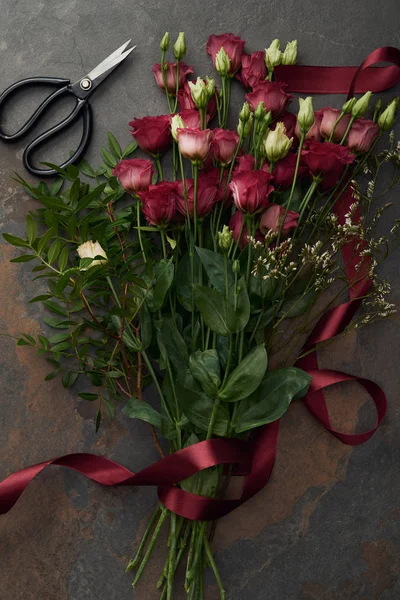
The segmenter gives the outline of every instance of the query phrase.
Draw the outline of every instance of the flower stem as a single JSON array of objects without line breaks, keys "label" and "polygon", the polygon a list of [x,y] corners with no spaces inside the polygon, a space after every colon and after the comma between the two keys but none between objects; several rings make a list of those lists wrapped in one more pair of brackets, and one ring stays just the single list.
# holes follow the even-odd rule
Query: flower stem
[{"label": "flower stem", "polygon": [[341,112],[339,116],[336,120],[334,124],[330,135],[328,141],[331,142],[336,128],[340,121],[341,121],[345,114],[344,112]]},{"label": "flower stem", "polygon": [[196,161],[193,165],[193,208],[194,216],[193,214],[194,222],[194,234],[193,236],[194,240],[194,244],[196,244],[197,228],[197,199],[198,177],[198,165]]},{"label": "flower stem", "polygon": [[347,127],[344,135],[340,143],[340,145],[344,145],[350,130],[355,119],[356,118],[352,115],[350,119],[349,123]]},{"label": "flower stem", "polygon": [[143,244],[141,233],[141,224],[140,226],[141,213],[140,209],[141,207],[140,203],[140,199],[137,195],[136,198],[136,208],[137,226],[138,238],[143,258],[145,264],[147,260]]},{"label": "flower stem", "polygon": [[135,557],[130,560],[126,568],[126,572],[131,570],[135,568],[139,564],[142,552],[149,536],[153,528],[153,526],[162,507],[158,504],[151,518],[145,531],[137,551]]},{"label": "flower stem", "polygon": [[276,246],[279,246],[282,231],[291,203],[293,197],[297,179],[301,157],[301,153],[302,149],[305,139],[305,134],[306,133],[302,132],[299,144],[297,157],[295,170],[293,180],[292,186],[286,208],[284,215],[280,223],[278,235],[276,243]]},{"label": "flower stem", "polygon": [[223,588],[222,582],[215,562],[209,543],[207,538],[205,535],[204,540],[204,546],[207,558],[214,573],[217,583],[220,594],[221,600],[225,600],[225,591]]},{"label": "flower stem", "polygon": [[176,514],[172,512],[171,515],[171,521],[170,538],[171,540],[169,554],[168,572],[167,585],[167,600],[172,600],[174,576],[175,572],[176,548],[176,541],[177,543],[176,534]]},{"label": "flower stem", "polygon": [[132,585],[135,588],[141,576],[154,548],[157,538],[160,532],[168,513],[168,510],[163,506],[160,517],[158,521],[152,537],[144,557],[137,572]]},{"label": "flower stem", "polygon": [[159,154],[158,156],[157,154],[155,157],[154,155],[154,162],[155,162],[158,174],[159,181],[162,181],[163,179],[163,172],[161,163]]}]

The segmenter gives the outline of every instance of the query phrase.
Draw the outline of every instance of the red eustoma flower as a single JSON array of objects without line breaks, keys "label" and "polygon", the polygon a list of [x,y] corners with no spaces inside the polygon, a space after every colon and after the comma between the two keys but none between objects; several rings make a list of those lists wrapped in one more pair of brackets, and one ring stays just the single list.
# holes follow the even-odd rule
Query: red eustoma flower
[{"label": "red eustoma flower", "polygon": [[234,203],[240,211],[246,214],[255,214],[262,211],[268,203],[268,196],[274,189],[270,184],[272,177],[270,173],[267,173],[263,170],[254,170],[256,171],[240,172],[235,173],[229,185],[230,190],[232,191]]},{"label": "red eustoma flower", "polygon": [[271,111],[273,120],[274,120],[284,113],[292,97],[292,96],[285,91],[289,85],[282,82],[259,81],[255,86],[252,92],[246,94],[245,98],[252,110],[256,110],[258,104],[262,101],[267,112]]},{"label": "red eustoma flower", "polygon": [[[188,83],[189,82],[185,82],[182,88],[178,92],[177,99],[178,97],[178,104],[181,111],[186,110],[192,109],[196,109],[196,106],[192,97],[190,87]],[[207,108],[207,119],[211,120],[217,111],[216,100],[214,95],[209,101]]]},{"label": "red eustoma flower", "polygon": [[321,109],[322,117],[320,128],[320,133],[325,139],[329,139],[332,133],[332,137],[331,141],[336,142],[340,142],[343,137],[345,133],[350,120],[351,116],[350,114],[345,114],[337,124],[334,130],[333,129],[336,121],[341,114],[341,110],[329,107]]},{"label": "red eustoma flower", "polygon": [[236,77],[247,89],[252,89],[261,80],[265,80],[267,74],[267,70],[265,64],[264,55],[264,51],[257,51],[250,54],[243,54],[241,58],[241,68]]},{"label": "red eustoma flower", "polygon": [[140,118],[136,118],[131,122],[129,124],[132,129],[131,133],[136,140],[140,148],[145,152],[152,155],[157,155],[166,151],[170,145],[172,140],[170,125],[171,121],[170,115],[159,115]]},{"label": "red eustoma flower", "polygon": [[234,169],[234,173],[246,172],[254,170],[254,156],[250,154],[245,154],[238,156],[236,159],[236,163]]},{"label": "red eustoma flower", "polygon": [[299,217],[299,213],[291,210],[287,211],[286,218],[285,215],[286,210],[283,206],[271,203],[261,217],[260,224],[260,228],[263,233],[267,233],[268,231],[279,232],[279,231],[284,218],[284,222],[282,228],[282,232],[283,236],[287,236],[290,231],[298,226],[297,220]]},{"label": "red eustoma flower", "polygon": [[347,144],[350,150],[355,153],[365,153],[369,151],[373,143],[379,135],[379,130],[378,125],[371,120],[362,118],[361,118],[354,121],[347,137]]},{"label": "red eustoma flower", "polygon": [[[322,117],[323,116],[322,109],[314,112],[314,123],[308,131],[305,136],[305,140],[313,140],[320,141],[321,137],[321,130],[320,132]],[[301,139],[301,135],[300,128],[297,122],[294,133],[297,139]]]},{"label": "red eustoma flower", "polygon": [[151,183],[154,169],[151,161],[146,159],[126,159],[128,160],[123,160],[118,163],[112,172],[112,174],[118,178],[125,191],[130,192],[137,192],[146,190]]},{"label": "red eustoma flower", "polygon": [[215,68],[216,55],[222,47],[223,47],[230,60],[230,74],[232,75],[241,67],[241,61],[245,43],[245,41],[231,33],[227,33],[219,35],[211,35],[208,40],[206,47],[207,52],[211,57]]},{"label": "red eustoma flower", "polygon": [[[177,75],[177,63],[171,63],[165,62],[165,76],[168,94],[176,95]],[[179,62],[179,74],[178,89],[182,88],[182,87],[185,82],[188,75],[194,72],[192,67],[187,65],[183,62]],[[155,63],[152,69],[157,84],[160,89],[165,90],[164,81],[160,63]]]},{"label": "red eustoma flower", "polygon": [[177,128],[177,137],[180,151],[184,157],[189,159],[192,161],[203,162],[207,157],[210,150],[210,142],[211,130],[208,129],[202,130],[190,128]]},{"label": "red eustoma flower", "polygon": [[[211,211],[215,202],[218,200],[218,179],[208,169],[204,171],[200,171],[198,178],[196,204],[196,209],[197,217],[201,219],[208,215]],[[190,217],[193,218],[194,214],[194,179],[185,179],[186,189],[186,200]],[[186,215],[186,207],[183,192],[183,185],[182,181],[177,181],[177,187],[179,192],[177,198],[177,209],[184,215]]]},{"label": "red eustoma flower", "polygon": [[[297,158],[297,154],[289,152],[284,158],[276,162],[273,169],[273,182],[275,188],[286,189],[292,186],[296,166]],[[300,163],[298,173],[298,178],[302,177],[308,170],[306,166]]]},{"label": "red eustoma flower", "polygon": [[196,109],[187,109],[185,110],[181,110],[178,114],[182,119],[186,127],[192,129],[200,129],[200,112]]},{"label": "red eustoma flower", "polygon": [[[247,225],[244,223],[245,217],[242,212],[236,211],[232,216],[229,222],[229,227],[232,232],[233,239],[237,242],[240,234],[239,246],[241,250],[248,245],[248,232]],[[255,236],[256,241],[263,241],[264,237],[261,233],[257,228]]]},{"label": "red eustoma flower", "polygon": [[234,131],[218,128],[212,129],[212,139],[211,146],[214,159],[220,164],[225,166],[231,163],[237,148],[239,141],[239,135]]},{"label": "red eustoma flower", "polygon": [[164,226],[173,220],[177,209],[177,201],[178,189],[177,182],[165,182],[164,181],[149,186],[148,190],[138,194],[142,202],[142,211],[147,220],[151,225]]},{"label": "red eustoma flower", "polygon": [[311,139],[307,144],[306,148],[302,152],[303,161],[314,176],[321,175],[323,178],[321,185],[322,189],[328,189],[334,186],[340,178],[346,165],[351,164],[354,160],[354,156],[347,147],[328,142],[319,142]]}]

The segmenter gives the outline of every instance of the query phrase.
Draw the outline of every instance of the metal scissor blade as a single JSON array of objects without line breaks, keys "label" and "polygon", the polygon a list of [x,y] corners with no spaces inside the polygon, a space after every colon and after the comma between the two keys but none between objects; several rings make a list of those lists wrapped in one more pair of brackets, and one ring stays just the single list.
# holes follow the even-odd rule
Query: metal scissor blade
[{"label": "metal scissor blade", "polygon": [[91,71],[86,76],[92,81],[98,83],[104,79],[109,73],[112,70],[130,54],[130,52],[136,48],[135,46],[124,52],[125,48],[130,44],[131,40],[129,40],[109,56]]}]

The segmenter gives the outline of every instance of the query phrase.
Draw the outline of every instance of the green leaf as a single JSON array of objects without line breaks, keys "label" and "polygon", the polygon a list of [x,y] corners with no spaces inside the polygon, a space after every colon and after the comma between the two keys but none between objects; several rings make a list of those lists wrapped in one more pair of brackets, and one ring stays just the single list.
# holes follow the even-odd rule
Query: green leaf
[{"label": "green leaf", "polygon": [[168,291],[174,279],[174,265],[171,258],[171,260],[160,259],[156,269],[151,310],[152,312],[156,312],[161,309]]},{"label": "green leaf", "polygon": [[203,286],[194,285],[194,295],[197,306],[200,311],[206,325],[215,333],[219,335],[226,336],[235,331],[236,323],[235,313],[233,308],[221,293],[214,289]]},{"label": "green leaf", "polygon": [[96,420],[95,428],[95,432],[97,433],[100,427],[101,423],[102,416],[101,409],[99,409],[97,413]]},{"label": "green leaf", "polygon": [[102,147],[100,151],[102,157],[104,161],[108,166],[113,168],[116,166],[117,162],[116,158],[107,149],[103,148]]},{"label": "green leaf", "polygon": [[254,348],[239,364],[229,377],[226,383],[218,395],[221,400],[227,402],[236,402],[245,398],[254,392],[260,384],[266,371],[268,362],[267,353],[263,345]]},{"label": "green leaf", "polygon": [[50,294],[41,294],[31,299],[28,303],[34,303],[40,301],[46,300],[52,297],[52,295]]},{"label": "green leaf", "polygon": [[44,306],[49,310],[59,315],[66,317],[68,317],[68,315],[64,309],[58,304],[53,301],[47,300],[43,302]]},{"label": "green leaf", "polygon": [[148,309],[145,303],[143,303],[139,313],[140,329],[141,346],[142,350],[146,350],[150,346],[152,339],[152,320]]},{"label": "green leaf", "polygon": [[56,228],[50,227],[47,231],[42,237],[38,243],[38,254],[41,254],[42,252],[47,246],[50,241],[57,233],[55,229]]},{"label": "green leaf", "polygon": [[286,299],[281,308],[280,315],[286,318],[291,318],[299,316],[303,314],[309,310],[316,300],[318,295],[315,290],[311,289],[311,290],[304,294],[300,293],[292,297]]},{"label": "green leaf", "polygon": [[72,185],[69,189],[69,200],[71,205],[74,207],[79,197],[81,186],[81,182],[78,176],[74,181]]},{"label": "green leaf", "polygon": [[[205,394],[189,370],[180,372],[176,382],[176,392],[181,409],[189,420],[203,431],[207,431],[214,405],[214,401]],[[229,413],[227,405],[221,404],[218,409],[213,429],[213,434],[220,436],[226,435],[229,423]]]},{"label": "green leaf", "polygon": [[79,373],[75,372],[65,372],[62,378],[62,384],[64,388],[70,388],[76,381],[78,377]]},{"label": "green leaf", "polygon": [[244,277],[242,277],[237,284],[238,286],[237,306],[236,313],[236,333],[240,332],[241,330],[245,328],[249,320],[250,316],[250,302]]},{"label": "green leaf", "polygon": [[59,371],[59,369],[55,370],[56,371],[51,372],[45,376],[45,381],[48,381],[54,378],[58,375]]},{"label": "green leaf", "polygon": [[29,247],[29,243],[23,239],[13,235],[7,233],[3,233],[3,238],[10,244],[17,247]]},{"label": "green leaf", "polygon": [[115,137],[111,132],[108,132],[107,135],[108,144],[110,149],[118,159],[121,158],[122,152],[121,146]]},{"label": "green leaf", "polygon": [[78,165],[78,168],[81,173],[91,178],[95,178],[96,174],[93,168],[90,164],[86,159],[82,159]]},{"label": "green leaf", "polygon": [[192,353],[189,359],[189,365],[191,372],[194,377],[200,384],[207,395],[214,398],[218,393],[218,389],[221,383],[220,374],[220,364],[217,350],[213,349],[204,351],[198,350],[196,352]]},{"label": "green leaf", "polygon": [[50,210],[56,210],[71,211],[70,207],[64,203],[62,199],[55,197],[40,197],[38,199],[40,203]]},{"label": "green leaf", "polygon": [[61,242],[60,238],[56,238],[49,248],[49,249],[47,253],[47,259],[50,265],[51,264],[57,259],[61,249]]},{"label": "green leaf", "polygon": [[178,373],[188,368],[188,362],[189,358],[186,344],[183,338],[179,332],[172,318],[164,318],[160,330],[167,355],[170,360],[176,369]]},{"label": "green leaf", "polygon": [[62,177],[56,177],[52,183],[50,187],[50,195],[53,196],[57,196],[58,194],[61,190],[63,186],[64,180]]},{"label": "green leaf", "polygon": [[135,139],[132,142],[128,144],[128,145],[124,150],[122,156],[122,158],[125,158],[130,155],[134,153],[138,146],[138,145]]},{"label": "green leaf", "polygon": [[163,425],[163,418],[161,414],[154,409],[151,405],[144,401],[136,398],[132,396],[122,410],[124,414],[131,418],[135,418],[146,422],[151,424],[158,429],[161,430]]},{"label": "green leaf", "polygon": [[73,321],[63,319],[61,320],[56,318],[52,318],[48,317],[49,318],[43,318],[43,321],[49,326],[53,328],[62,329],[67,329],[70,325],[74,325],[78,324]]},{"label": "green leaf", "polygon": [[11,263],[22,263],[29,262],[37,258],[35,255],[25,254],[26,255],[22,255],[10,260]]},{"label": "green leaf", "polygon": [[[132,351],[137,352],[141,350],[141,345],[140,341],[132,332],[129,327],[125,327],[122,336],[123,341],[126,346]],[[119,334],[121,329],[122,323],[121,319],[117,314],[111,315],[111,320],[114,326],[117,333]]]},{"label": "green leaf", "polygon": [[99,397],[99,395],[94,393],[84,392],[80,393],[78,393],[78,396],[85,400],[90,401],[94,401],[98,399]]},{"label": "green leaf", "polygon": [[260,386],[255,392],[240,403],[234,428],[237,434],[277,420],[286,412],[292,400],[300,393],[306,393],[312,377],[297,367],[286,368],[278,369],[267,372]]},{"label": "green leaf", "polygon": [[51,349],[52,352],[60,352],[68,349],[72,346],[71,345],[69,341],[67,342],[61,342],[54,345]]},{"label": "green leaf", "polygon": [[66,267],[68,263],[68,261],[69,255],[67,246],[64,246],[61,250],[58,259],[58,266],[60,271],[63,272]]},{"label": "green leaf", "polygon": [[48,340],[50,344],[57,344],[66,340],[69,340],[70,338],[70,333],[58,333],[60,334],[56,334],[50,337]]},{"label": "green leaf", "polygon": [[[221,293],[225,293],[225,274],[224,257],[220,254],[204,248],[196,247],[196,251],[211,283],[213,287]],[[232,286],[234,282],[232,267],[232,261],[229,259],[227,268],[228,278],[228,287]]]},{"label": "green leaf", "polygon": [[27,217],[26,218],[26,227],[27,237],[30,244],[32,244],[35,239],[36,239],[37,235],[37,228],[36,223],[34,219],[31,214],[28,213]]}]

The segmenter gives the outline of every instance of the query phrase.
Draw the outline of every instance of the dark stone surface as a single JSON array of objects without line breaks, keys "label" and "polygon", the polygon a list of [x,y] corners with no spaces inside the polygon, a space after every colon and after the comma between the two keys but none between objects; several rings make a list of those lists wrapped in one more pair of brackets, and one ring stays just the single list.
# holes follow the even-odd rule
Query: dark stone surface
[{"label": "dark stone surface", "polygon": [[[249,503],[220,523],[215,548],[229,599],[262,600],[395,600],[400,597],[399,466],[400,460],[398,406],[400,340],[396,321],[389,321],[352,334],[321,352],[321,364],[370,377],[385,386],[390,408],[384,424],[370,442],[354,450],[341,444],[318,427],[300,403],[291,407],[283,422],[277,462],[270,485]],[[131,58],[106,81],[93,96],[95,130],[88,158],[98,163],[98,148],[104,143],[106,131],[111,129],[123,144],[130,140],[127,123],[135,116],[165,112],[163,97],[154,86],[151,64],[159,60],[158,43],[165,30],[186,30],[189,50],[187,60],[199,75],[212,72],[204,47],[209,34],[231,30],[247,40],[247,50],[263,49],[276,36],[284,42],[298,38],[302,64],[359,64],[369,52],[380,45],[400,45],[398,0],[380,2],[308,0],[205,2],[118,0],[112,2],[65,0],[0,0],[0,88],[28,75],[54,75],[77,79],[130,37],[138,46]],[[125,565],[145,525],[156,497],[152,489],[102,489],[77,475],[54,467],[41,474],[31,485],[12,512],[0,518],[0,599],[5,600],[125,600],[133,597],[130,577],[123,574]],[[95,436],[92,409],[77,400],[76,390],[64,391],[59,381],[43,382],[48,367],[27,348],[16,348],[13,339],[1,338],[0,478],[23,466],[72,451],[95,451],[137,470],[157,459],[147,428],[119,416],[116,422],[107,422]],[[0,271],[0,330],[11,334],[40,332],[41,307],[26,301],[41,291],[39,282],[31,283],[29,268],[8,262],[15,251],[2,243]],[[1,146],[0,177],[1,229],[18,235],[23,232],[26,212],[35,206],[9,178],[13,169],[21,171],[22,142],[11,146]],[[362,392],[351,386],[329,392],[330,404],[336,424],[351,431],[370,409]],[[158,553],[134,598],[139,600],[159,598],[150,584],[158,575],[163,556]],[[17,124],[39,99],[31,92],[15,101],[14,117],[1,117],[2,126]],[[398,253],[386,262],[382,272],[393,284],[393,297],[399,306]],[[59,161],[77,141],[78,125],[58,148],[48,148],[46,158]],[[207,598],[219,597],[210,578]],[[326,105],[328,99],[319,97],[316,106]],[[328,102],[338,106],[342,98],[334,97]],[[241,91],[235,86],[234,97],[239,101]],[[179,589],[175,598],[184,598]]]}]

